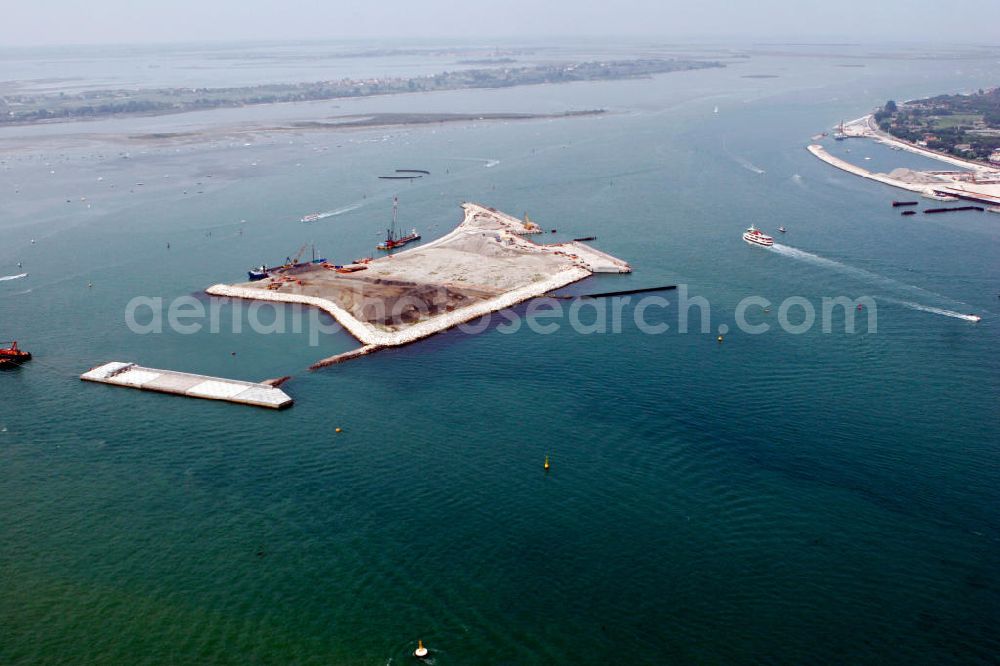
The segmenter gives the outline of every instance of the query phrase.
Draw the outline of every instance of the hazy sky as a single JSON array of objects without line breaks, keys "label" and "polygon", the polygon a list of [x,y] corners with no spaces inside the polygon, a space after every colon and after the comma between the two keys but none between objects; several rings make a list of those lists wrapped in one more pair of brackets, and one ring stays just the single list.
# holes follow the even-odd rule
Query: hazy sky
[{"label": "hazy sky", "polygon": [[10,0],[0,14],[0,46],[47,44],[177,42],[256,39],[334,39],[375,37],[454,38],[490,42],[490,37],[531,38],[550,36],[635,36],[718,41],[730,36],[753,40],[918,41],[927,40],[982,44],[1000,42],[1000,2],[995,0],[961,3],[961,20],[955,21],[948,4],[935,0],[508,0],[277,0],[37,0],[22,2]]}]

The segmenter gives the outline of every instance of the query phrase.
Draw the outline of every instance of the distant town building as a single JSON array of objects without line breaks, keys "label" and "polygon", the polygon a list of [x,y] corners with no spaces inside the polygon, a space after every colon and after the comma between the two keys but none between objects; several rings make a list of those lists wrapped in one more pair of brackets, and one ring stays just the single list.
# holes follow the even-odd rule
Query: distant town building
[{"label": "distant town building", "polygon": [[1000,150],[994,150],[989,157],[989,162],[1000,164]]},{"label": "distant town building", "polygon": [[954,147],[956,151],[963,152],[971,152],[972,148],[971,144],[965,143],[961,144],[956,144]]}]

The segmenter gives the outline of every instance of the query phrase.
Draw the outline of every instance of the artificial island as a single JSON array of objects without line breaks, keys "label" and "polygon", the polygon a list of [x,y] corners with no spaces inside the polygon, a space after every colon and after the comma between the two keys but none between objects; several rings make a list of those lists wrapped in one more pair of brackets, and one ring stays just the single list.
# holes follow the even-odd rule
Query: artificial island
[{"label": "artificial island", "polygon": [[212,295],[314,306],[332,315],[363,347],[317,362],[313,368],[334,364],[381,348],[407,344],[488,314],[546,294],[596,273],[631,273],[630,264],[578,241],[546,245],[533,242],[528,237],[543,230],[536,224],[475,203],[463,203],[464,218],[456,228],[444,236],[421,246],[372,259],[366,258],[347,265],[311,261],[283,266],[263,279],[236,284],[217,284],[205,290]]}]

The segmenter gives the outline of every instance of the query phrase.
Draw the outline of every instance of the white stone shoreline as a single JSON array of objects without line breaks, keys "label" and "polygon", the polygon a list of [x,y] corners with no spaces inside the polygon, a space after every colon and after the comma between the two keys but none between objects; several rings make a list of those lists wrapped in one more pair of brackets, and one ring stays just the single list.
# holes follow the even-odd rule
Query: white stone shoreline
[{"label": "white stone shoreline", "polygon": [[296,303],[316,307],[330,314],[354,337],[365,346],[378,347],[387,347],[404,345],[494,312],[511,307],[526,300],[541,296],[591,275],[590,271],[577,267],[571,267],[543,280],[504,293],[498,296],[425,320],[399,331],[383,331],[359,320],[330,300],[316,297],[222,284],[214,285],[205,290],[209,295],[285,303]]},{"label": "white stone shoreline", "polygon": [[891,178],[884,174],[874,173],[829,154],[820,144],[812,144],[807,147],[808,151],[821,160],[835,167],[855,175],[895,187],[919,193],[923,195],[933,197],[933,187],[926,184],[913,184]]}]

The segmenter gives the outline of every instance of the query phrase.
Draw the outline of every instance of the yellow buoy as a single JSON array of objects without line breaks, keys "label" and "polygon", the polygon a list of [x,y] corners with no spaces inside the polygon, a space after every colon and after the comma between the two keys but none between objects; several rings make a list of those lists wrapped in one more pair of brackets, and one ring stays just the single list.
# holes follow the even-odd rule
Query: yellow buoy
[{"label": "yellow buoy", "polygon": [[723,342],[723,338],[724,339],[722,335],[720,335],[717,337],[717,341],[720,343]]},{"label": "yellow buoy", "polygon": [[342,432],[342,428],[338,427],[335,430],[336,433],[340,433]]},{"label": "yellow buoy", "polygon": [[546,472],[549,471],[550,467],[549,457],[546,455],[544,463],[544,469]]},{"label": "yellow buoy", "polygon": [[421,659],[427,657],[429,653],[428,649],[423,646],[422,640],[418,640],[418,646],[414,652],[414,656]]}]

